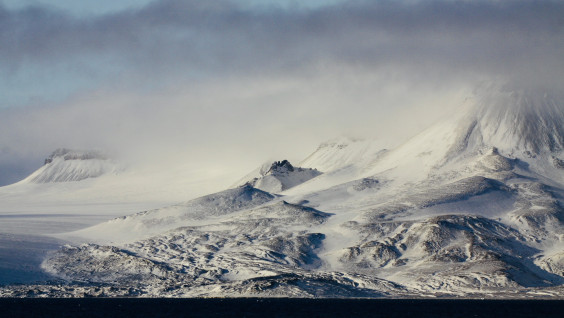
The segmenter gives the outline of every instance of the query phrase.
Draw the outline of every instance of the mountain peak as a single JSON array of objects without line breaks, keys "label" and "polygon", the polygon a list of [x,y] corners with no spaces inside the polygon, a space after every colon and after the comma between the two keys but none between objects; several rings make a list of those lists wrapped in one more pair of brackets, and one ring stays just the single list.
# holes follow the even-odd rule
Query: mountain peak
[{"label": "mountain peak", "polygon": [[24,180],[34,183],[44,183],[63,182],[80,181],[85,179],[98,177],[110,173],[114,173],[120,170],[115,162],[109,159],[107,155],[100,151],[92,150],[75,150],[64,148],[58,148],[45,159],[43,166]]},{"label": "mountain peak", "polygon": [[294,168],[288,160],[284,160],[280,161],[274,161],[269,169],[264,175],[271,174],[280,173],[284,173],[293,172]]},{"label": "mountain peak", "polygon": [[549,94],[522,90],[500,90],[486,93],[479,97],[476,113],[476,122],[485,143],[507,150],[511,149],[527,151],[537,154],[544,151],[554,152],[564,150],[564,106]]},{"label": "mountain peak", "polygon": [[474,107],[458,123],[458,130],[455,144],[451,151],[457,154],[486,147],[496,147],[501,152],[508,155],[516,155],[520,153],[531,155],[536,155],[542,153],[552,153],[564,150],[564,105],[548,93],[523,90],[491,88],[482,89],[476,93]]},{"label": "mountain peak", "polygon": [[260,167],[247,175],[236,184],[243,184],[257,188],[268,192],[277,193],[291,188],[307,181],[321,174],[318,170],[310,168],[295,167],[287,160],[282,160],[264,164]]}]

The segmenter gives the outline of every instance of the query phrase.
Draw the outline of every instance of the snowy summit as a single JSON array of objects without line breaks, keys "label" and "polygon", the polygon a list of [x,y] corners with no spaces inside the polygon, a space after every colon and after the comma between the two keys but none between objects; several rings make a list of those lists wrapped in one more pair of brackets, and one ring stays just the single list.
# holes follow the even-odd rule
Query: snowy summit
[{"label": "snowy summit", "polygon": [[303,183],[323,173],[316,169],[308,168],[294,167],[287,159],[282,161],[276,161],[272,163],[266,163],[243,178],[237,185],[248,184],[258,189],[273,193],[281,192]]},{"label": "snowy summit", "polygon": [[54,151],[49,157],[45,159],[45,165],[23,181],[34,183],[45,183],[78,181],[89,178],[95,178],[106,174],[117,173],[119,169],[116,163],[108,158],[107,155],[99,151],[81,151],[61,148]]}]

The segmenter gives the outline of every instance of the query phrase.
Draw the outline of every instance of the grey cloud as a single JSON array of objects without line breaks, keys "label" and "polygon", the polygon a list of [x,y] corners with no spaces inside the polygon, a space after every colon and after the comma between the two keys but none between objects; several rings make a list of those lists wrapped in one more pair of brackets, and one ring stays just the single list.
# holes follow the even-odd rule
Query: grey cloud
[{"label": "grey cloud", "polygon": [[3,31],[0,40],[3,63],[39,62],[82,57],[86,60],[93,55],[110,55],[134,69],[168,74],[177,69],[209,73],[296,70],[321,59],[327,59],[347,63],[364,63],[377,65],[395,63],[417,68],[430,64],[456,73],[456,68],[511,74],[514,68],[525,70],[524,64],[533,64],[537,68],[553,69],[544,65],[554,63],[561,67],[559,61],[564,49],[564,4],[558,2],[514,1],[499,2],[483,1],[423,1],[409,4],[395,1],[352,1],[339,5],[313,10],[274,10],[252,11],[226,1],[158,1],[140,10],[123,12],[89,20],[78,20],[57,12],[35,7],[13,13],[0,8],[0,24]]}]

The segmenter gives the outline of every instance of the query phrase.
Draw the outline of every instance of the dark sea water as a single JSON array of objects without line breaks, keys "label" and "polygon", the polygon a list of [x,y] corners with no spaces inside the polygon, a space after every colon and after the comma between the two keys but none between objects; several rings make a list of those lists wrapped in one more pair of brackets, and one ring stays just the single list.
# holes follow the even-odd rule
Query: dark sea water
[{"label": "dark sea water", "polygon": [[22,284],[30,283],[52,279],[52,277],[45,273],[40,267],[40,265],[49,250],[57,250],[62,243],[54,239],[42,236],[23,235],[0,233],[0,285],[17,283]]},{"label": "dark sea water", "polygon": [[118,299],[0,299],[0,316],[5,317],[348,317],[460,317],[564,317],[564,301],[560,300],[403,300],[384,299],[372,300],[350,299],[260,299],[252,298],[240,299]]}]

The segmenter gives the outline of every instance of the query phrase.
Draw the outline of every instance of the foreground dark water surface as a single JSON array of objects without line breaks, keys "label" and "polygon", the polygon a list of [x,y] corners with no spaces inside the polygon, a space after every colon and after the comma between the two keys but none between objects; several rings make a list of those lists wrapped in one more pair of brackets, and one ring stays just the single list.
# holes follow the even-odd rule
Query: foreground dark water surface
[{"label": "foreground dark water surface", "polygon": [[[53,278],[40,268],[40,265],[49,250],[57,250],[62,243],[54,239],[42,236],[10,234],[0,232],[0,285],[17,283],[22,284],[31,283],[48,280]],[[4,222],[5,218],[0,215],[0,222]]]},{"label": "foreground dark water surface", "polygon": [[564,317],[564,300],[433,300],[379,299],[375,300],[355,299],[259,299],[255,298],[235,299],[151,299],[113,298],[109,299],[89,298],[85,299],[0,299],[0,308],[2,317],[352,317],[553,317]]}]

